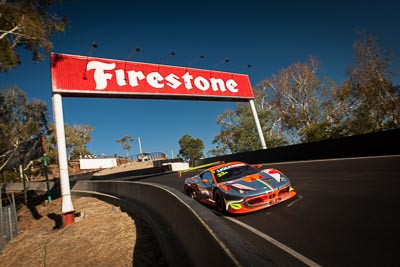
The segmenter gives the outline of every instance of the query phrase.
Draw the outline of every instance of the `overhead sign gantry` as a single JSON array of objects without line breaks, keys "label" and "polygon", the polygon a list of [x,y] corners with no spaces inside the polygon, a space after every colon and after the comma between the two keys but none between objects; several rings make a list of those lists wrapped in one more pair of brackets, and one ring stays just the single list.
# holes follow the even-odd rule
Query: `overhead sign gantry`
[{"label": "overhead sign gantry", "polygon": [[173,99],[196,100],[248,102],[251,107],[262,147],[266,149],[266,145],[254,104],[254,96],[248,75],[210,70],[155,64],[73,55],[51,53],[51,70],[54,118],[56,129],[61,186],[63,223],[67,225],[74,222],[73,214],[74,210],[70,194],[69,179],[62,106],[62,96],[69,97],[94,97],[149,99]]}]

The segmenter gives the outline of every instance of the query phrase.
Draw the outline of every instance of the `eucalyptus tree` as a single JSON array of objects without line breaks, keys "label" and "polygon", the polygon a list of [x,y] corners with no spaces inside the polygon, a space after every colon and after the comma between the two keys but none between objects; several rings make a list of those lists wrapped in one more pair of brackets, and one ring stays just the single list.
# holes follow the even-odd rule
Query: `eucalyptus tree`
[{"label": "eucalyptus tree", "polygon": [[354,65],[350,66],[347,71],[348,80],[345,80],[336,97],[345,103],[345,109],[347,115],[345,124],[349,134],[359,134],[378,131],[400,127],[400,86],[394,84],[394,80],[399,78],[397,73],[393,70],[393,55],[391,51],[387,50],[382,50],[378,45],[376,37],[372,35],[366,36],[360,33],[360,39],[354,43]]},{"label": "eucalyptus tree", "polygon": [[75,124],[71,126],[65,123],[64,127],[65,131],[66,145],[67,153],[71,159],[77,159],[81,157],[81,156],[90,155],[91,153],[86,146],[91,140],[91,134],[94,129],[92,126],[81,124]]},{"label": "eucalyptus tree", "polygon": [[57,15],[50,11],[55,4],[64,2],[60,0],[2,0],[0,3],[0,72],[5,72],[17,66],[21,63],[18,50],[21,47],[32,53],[32,58],[35,62],[43,60],[45,55],[49,53],[53,47],[51,37],[56,33],[60,33],[64,32],[66,23],[66,18]]},{"label": "eucalyptus tree", "polygon": [[0,153],[2,153],[1,161],[4,163],[0,165],[1,168],[7,159],[3,157],[5,151],[11,151],[17,149],[18,145],[34,137],[37,137],[46,133],[49,127],[48,120],[48,108],[46,104],[40,100],[35,99],[33,100],[29,100],[24,91],[14,86],[13,88],[0,91]]},{"label": "eucalyptus tree", "polygon": [[[217,117],[217,124],[220,126],[221,132],[214,137],[212,143],[217,146],[207,154],[218,156],[233,153],[262,149],[260,139],[251,109],[248,103],[238,103],[233,110],[227,109]],[[286,143],[283,137],[278,132],[274,132],[273,129],[275,127],[271,111],[265,108],[265,100],[260,90],[255,90],[255,103],[257,115],[260,121],[262,131],[267,147],[275,147],[283,145]]]},{"label": "eucalyptus tree", "polygon": [[132,147],[131,144],[134,140],[133,136],[127,135],[121,138],[116,140],[116,142],[121,144],[122,145],[122,149],[125,150],[126,154],[126,158],[128,159],[129,153]]},{"label": "eucalyptus tree", "polygon": [[265,106],[273,113],[273,121],[277,124],[276,127],[288,139],[289,143],[306,142],[330,138],[339,136],[340,132],[337,123],[340,123],[342,116],[342,111],[336,108],[333,97],[337,89],[337,85],[326,77],[321,77],[318,75],[319,63],[316,58],[310,57],[306,63],[297,63],[290,65],[287,69],[282,69],[278,75],[274,75],[260,82],[257,87],[263,90],[266,101]]},{"label": "eucalyptus tree", "polygon": [[178,156],[189,162],[189,166],[193,166],[195,160],[204,157],[203,151],[204,149],[204,145],[202,140],[198,138],[195,138],[189,135],[190,134],[186,134],[180,138],[179,141],[180,148]]},{"label": "eucalyptus tree", "polygon": [[[70,160],[75,160],[85,156],[86,155],[91,155],[92,153],[87,149],[87,145],[91,140],[91,135],[94,128],[93,126],[82,124],[74,124],[71,126],[65,122],[64,126],[66,145],[67,154]],[[48,160],[50,164],[55,164],[57,161],[57,149],[56,136],[55,134],[56,130],[54,124],[50,124],[49,130],[47,131],[45,144]]]}]

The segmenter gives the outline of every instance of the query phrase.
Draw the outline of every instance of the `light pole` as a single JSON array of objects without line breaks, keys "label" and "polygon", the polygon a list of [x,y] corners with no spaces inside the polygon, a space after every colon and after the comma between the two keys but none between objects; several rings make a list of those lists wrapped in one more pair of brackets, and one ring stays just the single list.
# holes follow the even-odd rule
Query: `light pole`
[{"label": "light pole", "polygon": [[26,181],[25,181],[23,165],[24,163],[24,154],[26,151],[21,149],[19,152],[20,163],[19,167],[20,173],[20,177],[22,181],[23,185],[24,193],[24,197],[25,205],[27,205],[27,196]]},{"label": "light pole", "polygon": [[143,155],[142,150],[141,141],[140,137],[138,137],[139,149],[139,160],[140,158],[142,162],[143,159]]},{"label": "light pole", "polygon": [[138,137],[139,149],[140,154],[142,154],[142,150],[141,141],[140,137]]}]

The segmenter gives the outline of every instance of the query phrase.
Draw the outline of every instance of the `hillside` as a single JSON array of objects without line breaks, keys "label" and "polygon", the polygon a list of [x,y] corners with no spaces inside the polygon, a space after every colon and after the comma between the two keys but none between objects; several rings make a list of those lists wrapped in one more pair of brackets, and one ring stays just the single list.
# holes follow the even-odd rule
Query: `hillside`
[{"label": "hillside", "polygon": [[76,218],[75,223],[67,227],[62,228],[60,215],[61,207],[61,199],[55,199],[50,203],[44,202],[35,203],[35,196],[28,201],[32,204],[29,208],[22,204],[18,211],[18,220],[19,234],[7,244],[6,248],[0,253],[0,266],[84,266],[167,266],[156,238],[148,225],[142,218],[135,215],[131,216],[112,205],[92,197],[72,197],[75,211],[80,212],[81,216]]}]

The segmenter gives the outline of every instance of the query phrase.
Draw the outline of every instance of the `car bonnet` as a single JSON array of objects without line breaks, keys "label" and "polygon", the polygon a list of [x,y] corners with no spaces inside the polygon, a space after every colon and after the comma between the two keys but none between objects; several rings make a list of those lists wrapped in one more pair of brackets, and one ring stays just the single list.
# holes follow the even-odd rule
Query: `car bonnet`
[{"label": "car bonnet", "polygon": [[282,187],[286,185],[290,182],[289,181],[286,176],[285,176],[280,172],[276,170],[272,169],[267,169],[259,172],[255,174],[250,175],[237,179],[226,182],[223,184],[237,190],[257,191],[261,190],[272,191]]}]

